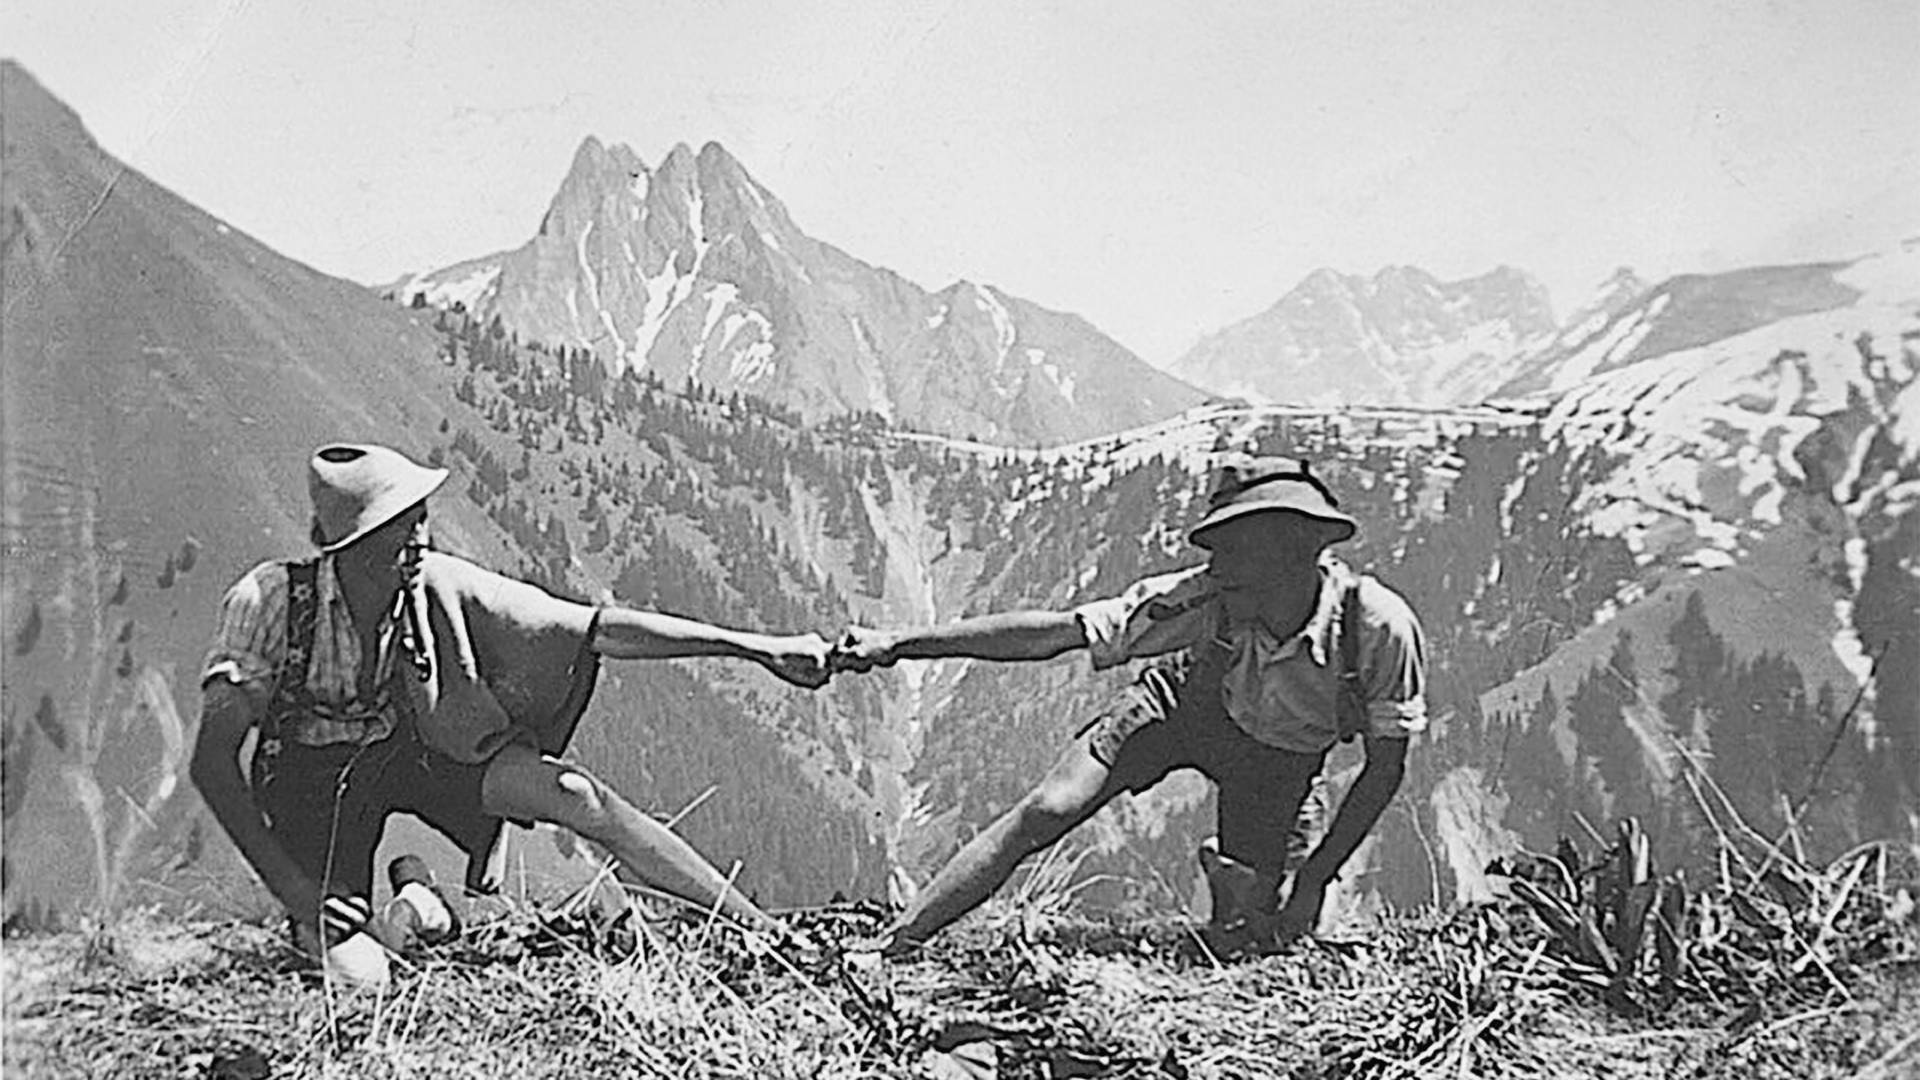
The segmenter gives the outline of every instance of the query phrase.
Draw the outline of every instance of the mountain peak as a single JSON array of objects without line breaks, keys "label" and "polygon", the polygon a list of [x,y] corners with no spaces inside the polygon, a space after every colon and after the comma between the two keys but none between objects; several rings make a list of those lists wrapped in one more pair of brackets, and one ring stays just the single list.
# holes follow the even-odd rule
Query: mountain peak
[{"label": "mountain peak", "polygon": [[78,145],[96,153],[100,152],[77,113],[51,93],[22,65],[11,59],[0,59],[0,102],[4,102],[9,141],[14,141],[16,132],[33,131],[63,145]]},{"label": "mountain peak", "polygon": [[710,140],[703,144],[698,155],[698,162],[707,167],[725,167],[740,171],[742,167],[736,158],[718,141]]},{"label": "mountain peak", "polygon": [[1403,286],[1413,284],[1436,283],[1436,279],[1429,273],[1417,267],[1409,265],[1386,265],[1376,272],[1373,281],[1376,285],[1390,284]]},{"label": "mountain peak", "polygon": [[604,167],[606,156],[606,148],[596,136],[589,134],[582,140],[575,153],[570,171],[578,172],[583,170],[597,171]]},{"label": "mountain peak", "polygon": [[721,391],[747,390],[810,414],[871,410],[928,428],[1033,443],[1066,441],[1165,418],[1205,399],[1203,393],[1150,367],[1089,325],[981,284],[957,282],[939,298],[806,235],[778,202],[719,141],[675,145],[650,173],[625,146],[583,139],[538,236],[502,257],[426,274],[429,297],[460,295],[482,321],[497,316],[524,339],[592,349],[613,373],[643,369],[675,386],[689,377]]},{"label": "mountain peak", "polygon": [[758,187],[738,160],[716,141],[709,141],[703,145],[695,162],[702,192],[723,199],[728,199],[742,192],[751,191],[761,203],[765,201]]},{"label": "mountain peak", "polygon": [[659,172],[663,177],[690,178],[697,173],[697,156],[685,142],[676,142],[660,164]]},{"label": "mountain peak", "polygon": [[1471,403],[1499,380],[1523,341],[1551,333],[1555,326],[1544,288],[1527,273],[1506,265],[1466,280],[1443,282],[1422,267],[1392,263],[1366,277],[1343,275],[1329,268],[1316,269],[1265,312],[1211,335],[1168,369],[1175,374],[1228,397],[1323,404],[1405,404],[1443,406]]},{"label": "mountain peak", "polygon": [[1349,279],[1344,275],[1328,267],[1321,267],[1310,273],[1295,287],[1294,292],[1307,291],[1319,292],[1346,291]]},{"label": "mountain peak", "polygon": [[625,143],[604,144],[596,136],[588,135],[579,143],[562,187],[585,187],[591,189],[625,187],[649,172],[643,160]]}]

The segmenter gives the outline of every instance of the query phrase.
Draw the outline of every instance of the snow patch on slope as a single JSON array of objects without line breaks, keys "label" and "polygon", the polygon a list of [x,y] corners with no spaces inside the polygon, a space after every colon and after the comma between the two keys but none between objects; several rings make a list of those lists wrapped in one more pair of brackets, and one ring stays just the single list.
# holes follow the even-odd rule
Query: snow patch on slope
[{"label": "snow patch on slope", "polygon": [[[1669,553],[1686,565],[1708,568],[1731,566],[1761,532],[1779,522],[1790,490],[1809,481],[1795,452],[1816,432],[1848,432],[1853,444],[1842,447],[1851,476],[1825,478],[1836,498],[1859,500],[1857,473],[1874,436],[1883,430],[1895,437],[1905,461],[1920,453],[1920,422],[1915,419],[1915,354],[1904,342],[1920,328],[1914,303],[1898,301],[1790,317],[1713,343],[1634,362],[1576,385],[1551,407],[1545,425],[1577,446],[1603,442],[1624,464],[1579,494],[1577,503],[1597,530],[1626,540],[1642,563]],[[1848,271],[1883,297],[1920,291],[1909,252],[1892,269],[1873,259]],[[1644,320],[1623,320],[1608,337],[1614,344],[1589,350],[1596,357],[1618,353]],[[1827,421],[1849,413],[1855,418],[1839,425]]]},{"label": "snow patch on slope", "polygon": [[1004,369],[1007,359],[1017,339],[1017,329],[1010,312],[989,286],[975,285],[973,289],[977,306],[987,313],[995,329],[996,341],[996,370]]},{"label": "snow patch on slope", "polygon": [[1669,294],[1661,294],[1643,308],[1634,309],[1619,319],[1594,343],[1582,349],[1556,369],[1550,388],[1554,392],[1566,391],[1589,377],[1594,371],[1631,353],[1652,330],[1659,316],[1672,300]]},{"label": "snow patch on slope", "polygon": [[424,294],[426,303],[436,307],[450,308],[458,304],[471,311],[496,283],[501,273],[501,265],[496,259],[457,266],[433,275],[416,275],[403,279],[391,292],[403,304],[410,303],[415,295]]},{"label": "snow patch on slope", "polygon": [[[727,308],[738,296],[738,288],[733,284],[724,282],[714,285],[707,293],[708,304],[700,337],[703,349],[711,336],[716,325]],[[731,328],[721,343],[722,348],[739,324],[730,319]]]}]

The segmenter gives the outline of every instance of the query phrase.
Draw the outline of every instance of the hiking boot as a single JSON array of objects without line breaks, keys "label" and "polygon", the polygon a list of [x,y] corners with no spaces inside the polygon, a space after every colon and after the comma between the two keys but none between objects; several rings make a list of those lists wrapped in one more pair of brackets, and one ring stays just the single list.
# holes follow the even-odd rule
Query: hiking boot
[{"label": "hiking boot", "polygon": [[394,859],[389,865],[388,874],[394,895],[387,908],[387,918],[390,924],[403,928],[419,943],[430,945],[442,943],[456,937],[461,929],[459,919],[435,883],[431,871],[417,855],[407,854]]},{"label": "hiking boot", "polygon": [[1278,920],[1278,876],[1271,872],[1263,872],[1219,852],[1217,838],[1210,838],[1199,847],[1198,859],[1207,878],[1212,911],[1202,939],[1216,956],[1225,957],[1262,949],[1272,941]]}]

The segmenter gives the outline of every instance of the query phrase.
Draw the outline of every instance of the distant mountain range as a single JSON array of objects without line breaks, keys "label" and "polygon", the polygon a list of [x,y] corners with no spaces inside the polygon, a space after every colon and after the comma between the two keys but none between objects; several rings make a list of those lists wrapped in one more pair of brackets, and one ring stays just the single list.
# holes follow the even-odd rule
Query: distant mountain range
[{"label": "distant mountain range", "polygon": [[[716,226],[705,252],[640,263],[660,315],[647,350],[619,317],[625,370],[565,337],[572,310],[529,292],[524,323],[486,306],[488,266],[394,292],[399,304],[292,262],[114,161],[18,66],[0,63],[4,421],[4,872],[7,917],[31,924],[92,903],[184,895],[231,906],[245,877],[181,774],[200,699],[195,676],[224,587],[256,559],[306,552],[302,465],[313,445],[338,438],[386,440],[455,474],[433,515],[443,545],[573,594],[776,630],[941,621],[969,613],[1085,601],[1200,556],[1184,542],[1207,465],[1222,446],[1312,455],[1365,527],[1345,554],[1410,596],[1431,635],[1433,732],[1417,746],[1407,786],[1343,890],[1343,909],[1483,895],[1486,859],[1631,813],[1649,825],[1662,866],[1693,859],[1727,816],[1828,853],[1864,838],[1915,836],[1920,795],[1920,250],[1911,244],[1865,260],[1639,283],[1629,276],[1562,329],[1515,273],[1463,292],[1404,270],[1377,284],[1328,276],[1313,292],[1382,342],[1431,342],[1473,327],[1531,345],[1464,361],[1447,384],[1484,383],[1492,406],[1166,403],[1146,421],[1069,438],[1043,411],[980,410],[1038,393],[1057,345],[1034,308],[968,284],[930,295],[895,280],[901,327],[953,333],[954,360],[990,391],[1000,358],[1015,393],[952,400],[950,435],[827,404],[832,362],[884,373],[896,351],[839,359],[790,328],[881,321],[863,287],[890,277],[813,248],[807,276],[848,285],[839,306],[720,267],[779,262],[773,246]],[[591,768],[678,826],[770,904],[905,891],[1036,778],[1074,728],[1126,677],[1065,659],[1046,664],[908,663],[808,695],[726,662],[610,664],[575,747]],[[1185,776],[1101,815],[1073,840],[1090,902],[1166,908],[1191,896],[1194,846],[1213,826],[1206,787]],[[563,207],[526,257],[593,251],[603,232]],[[734,188],[784,252],[810,250],[743,186]],[[516,836],[529,867],[563,862],[564,836]],[[1075,386],[1125,382],[1080,352]],[[1727,796],[1707,822],[1692,793],[1703,775]],[[794,343],[790,369],[740,342]],[[664,162],[625,212],[630,219],[666,184]],[[714,148],[672,169],[729,173]],[[882,379],[904,421],[906,382]],[[1049,449],[1007,445],[1016,426]]]},{"label": "distant mountain range", "polygon": [[696,154],[681,144],[651,168],[628,147],[587,138],[580,147],[535,236],[520,248],[403,279],[381,289],[402,302],[459,303],[485,321],[497,318],[523,340],[592,350],[614,373],[647,371],[676,387],[690,377],[722,393],[746,391],[817,417],[840,412],[868,412],[922,429],[1010,444],[1053,444],[1153,422],[1206,400],[1203,392],[1155,369],[1083,320],[981,284],[960,281],[934,293],[804,234],[781,203],[716,142]]},{"label": "distant mountain range", "polygon": [[1848,307],[1860,300],[1864,293],[1843,280],[1851,262],[1748,268],[1713,275],[1683,274],[1651,288],[1624,270],[1611,279],[1597,303],[1575,314],[1550,342],[1516,356],[1511,374],[1493,393],[1501,397],[1563,393],[1591,376],[1618,370],[1636,362],[1713,343],[1790,318]]},{"label": "distant mountain range", "polygon": [[[933,432],[1013,445],[1054,445],[1148,424],[1211,399],[1314,406],[1385,405],[1444,408],[1561,390],[1610,366],[1707,341],[1780,318],[1845,305],[1852,295],[1830,279],[1840,266],[1754,268],[1716,275],[1686,275],[1654,287],[1623,267],[1563,322],[1557,321],[1545,288],[1522,270],[1503,266],[1473,278],[1445,283],[1415,266],[1389,266],[1368,277],[1317,270],[1265,311],[1209,334],[1160,373],[1083,320],[969,281],[932,293],[804,234],[776,198],[716,142],[695,153],[681,144],[651,168],[630,147],[583,141],[534,238],[512,250],[405,277],[379,290],[399,302],[461,308],[530,342],[589,349],[614,373],[645,370],[675,386],[690,378],[726,394],[739,389],[816,416],[863,411]],[[1641,321],[1670,304],[1680,305],[1659,334],[1617,323],[1628,312]]]},{"label": "distant mountain range", "polygon": [[1262,313],[1211,334],[1169,366],[1173,373],[1223,394],[1259,402],[1334,406],[1344,404],[1400,404],[1438,407],[1479,403],[1508,377],[1515,357],[1551,337],[1556,328],[1545,289],[1523,272],[1504,267],[1470,280],[1444,283],[1416,267],[1388,267],[1369,279],[1320,269]]}]

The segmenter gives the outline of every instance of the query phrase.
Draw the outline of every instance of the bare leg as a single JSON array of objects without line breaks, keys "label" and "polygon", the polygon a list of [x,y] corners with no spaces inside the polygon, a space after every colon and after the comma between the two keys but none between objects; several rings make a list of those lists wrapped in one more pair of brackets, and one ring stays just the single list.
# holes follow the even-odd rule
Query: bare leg
[{"label": "bare leg", "polygon": [[1090,753],[1088,736],[1082,735],[1062,753],[1040,784],[973,838],[950,859],[897,922],[883,951],[895,955],[907,952],[982,903],[1007,881],[1019,862],[1054,843],[1117,795],[1122,788],[1110,782],[1110,770]]},{"label": "bare leg", "polygon": [[482,784],[482,803],[487,812],[509,818],[544,821],[563,825],[607,849],[619,862],[624,878],[710,909],[716,907],[751,928],[778,932],[780,924],[727,884],[727,879],[680,836],[637,808],[584,770],[560,760],[543,757],[530,748],[514,744],[504,750],[490,763]]}]

